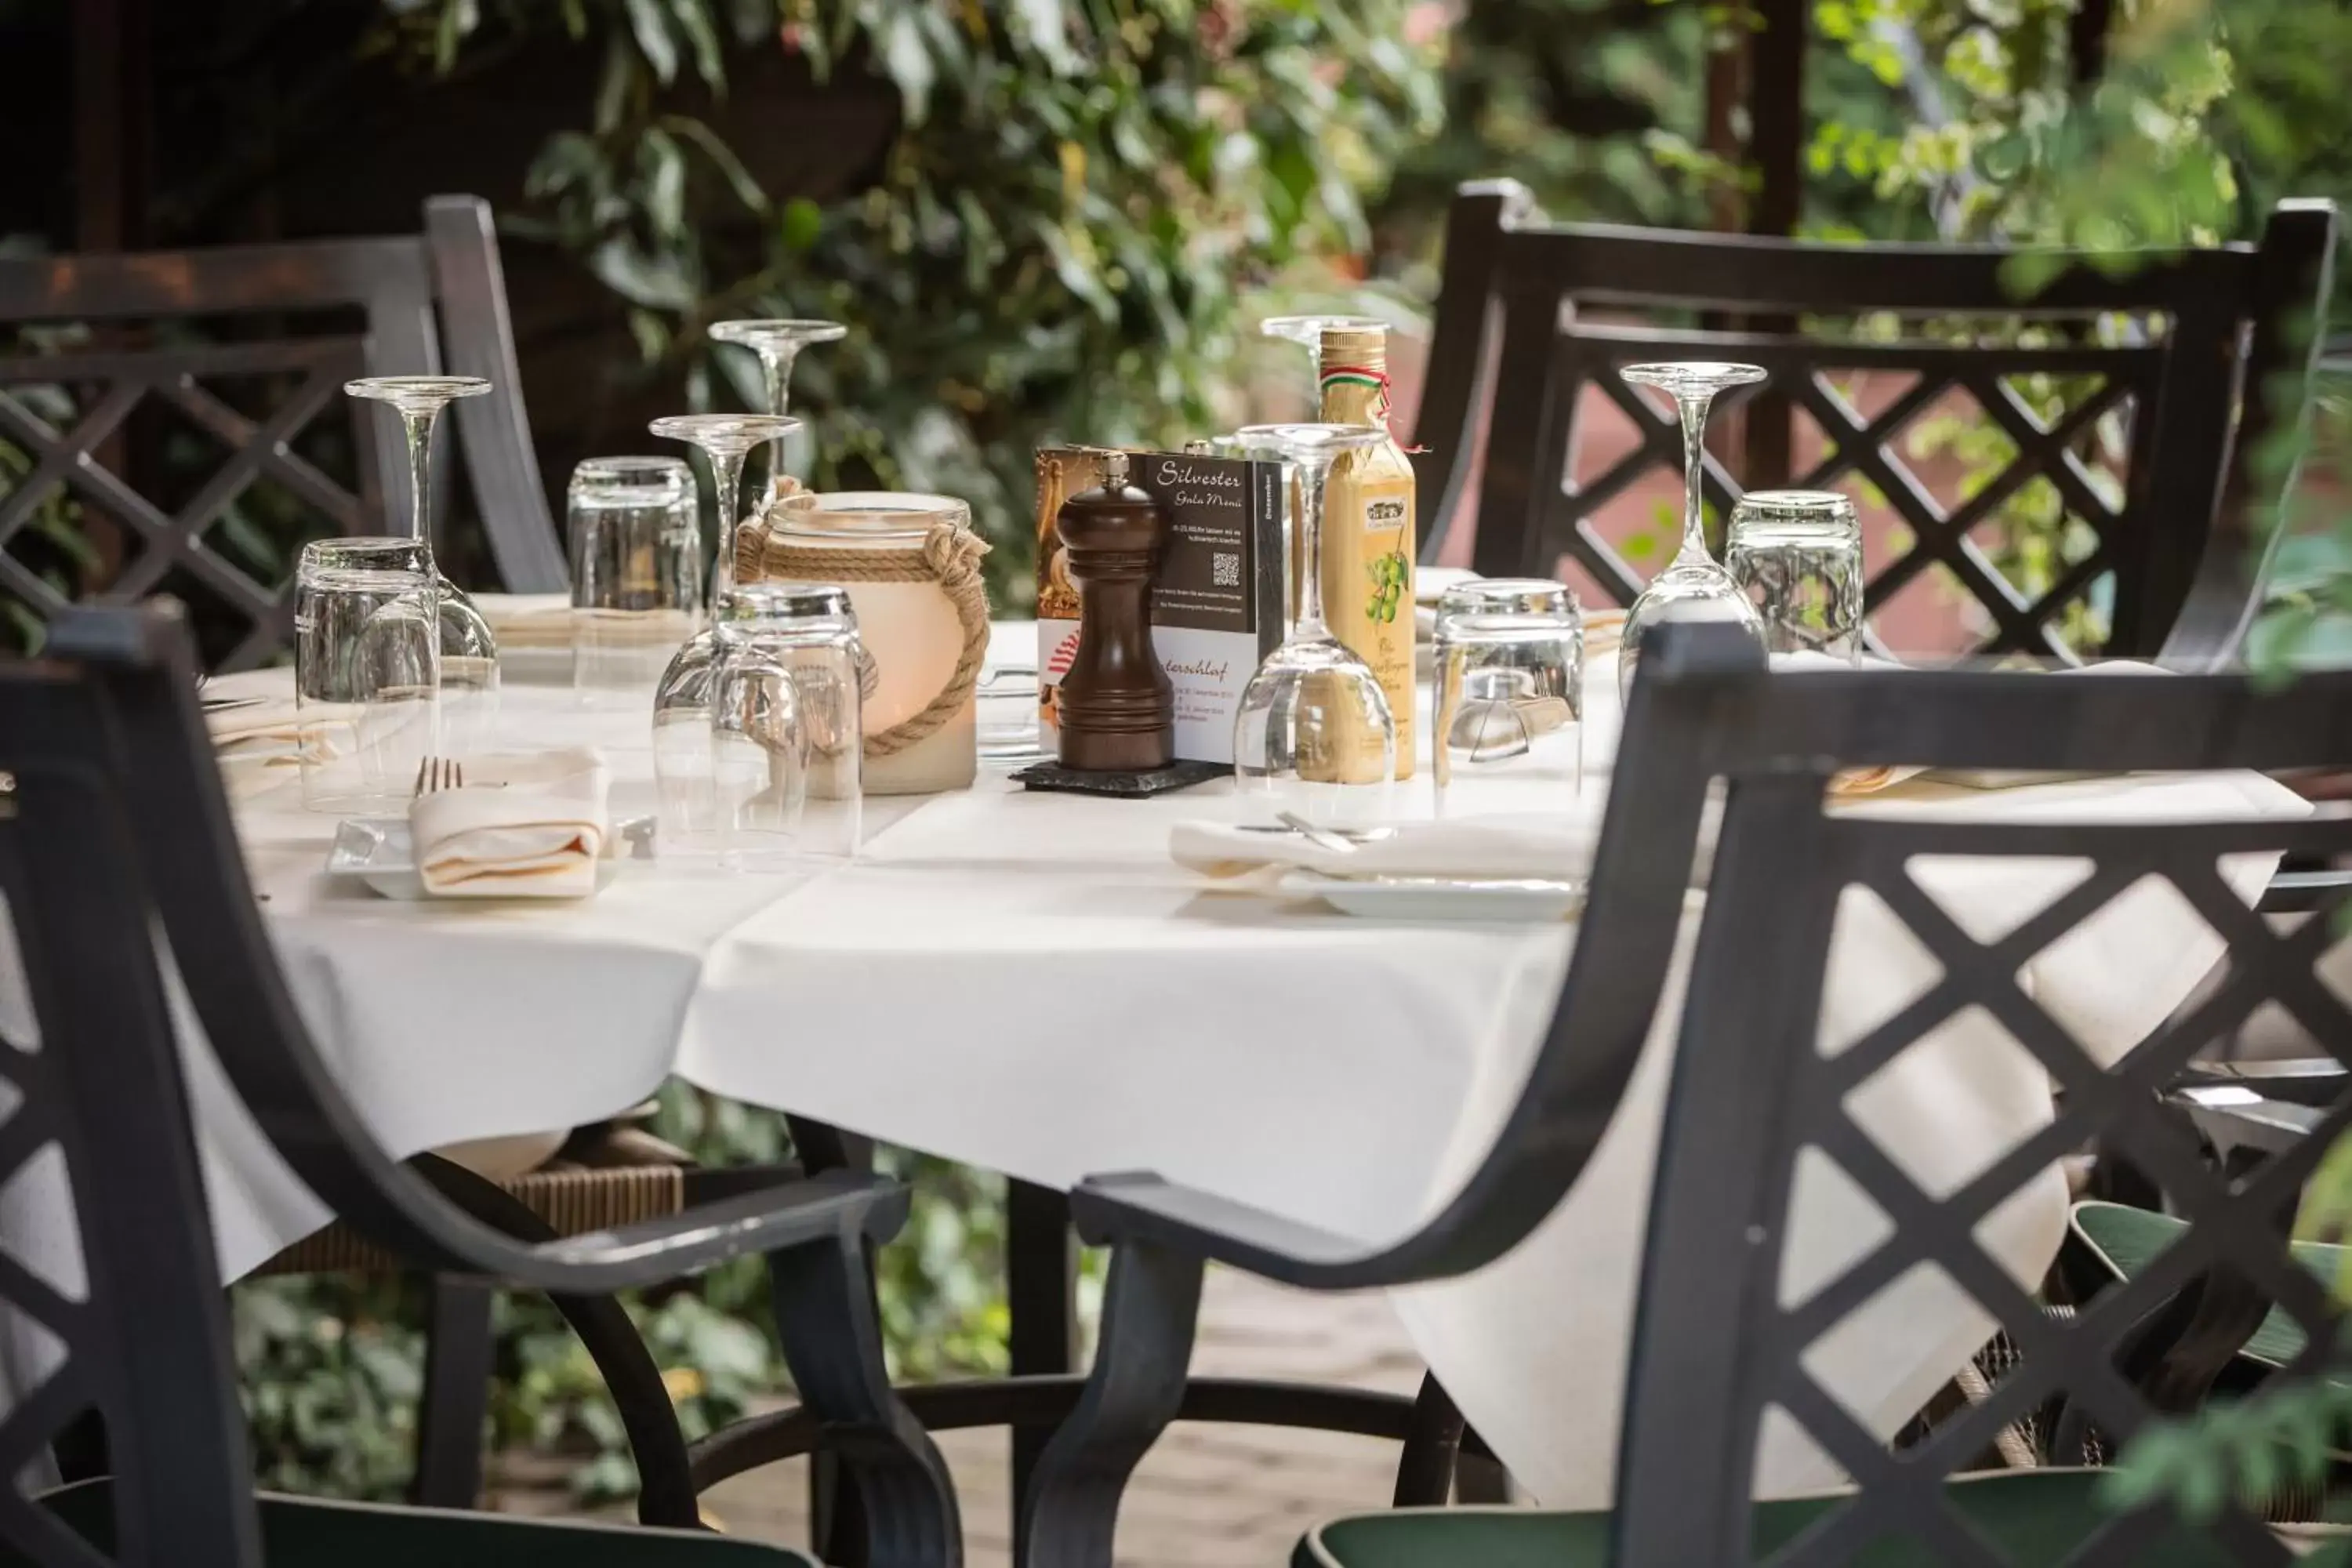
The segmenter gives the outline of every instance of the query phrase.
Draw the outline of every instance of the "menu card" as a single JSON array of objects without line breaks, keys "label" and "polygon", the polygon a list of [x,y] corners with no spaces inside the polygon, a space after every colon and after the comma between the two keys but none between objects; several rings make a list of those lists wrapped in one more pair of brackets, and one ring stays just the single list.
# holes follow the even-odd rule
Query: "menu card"
[{"label": "menu card", "polygon": [[[1151,605],[1153,645],[1175,688],[1175,754],[1179,759],[1232,763],[1234,717],[1244,688],[1262,659],[1281,641],[1285,594],[1283,533],[1284,470],[1281,464],[1192,454],[1130,453],[1129,481],[1165,505],[1171,523],[1168,543],[1155,574]],[[1078,644],[1079,602],[1054,523],[1063,500],[1100,482],[1099,450],[1049,447],[1037,453],[1037,612],[1042,745],[1051,752],[1057,743],[1058,688]]]}]

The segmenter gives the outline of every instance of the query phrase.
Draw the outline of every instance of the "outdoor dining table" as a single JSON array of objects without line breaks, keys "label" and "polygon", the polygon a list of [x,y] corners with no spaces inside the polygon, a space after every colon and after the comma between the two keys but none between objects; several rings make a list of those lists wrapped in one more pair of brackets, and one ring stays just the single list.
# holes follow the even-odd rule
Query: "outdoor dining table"
[{"label": "outdoor dining table", "polygon": [[[1144,1169],[1372,1243],[1411,1228],[1473,1165],[1519,1086],[1556,1002],[1574,922],[1380,922],[1188,872],[1169,858],[1171,828],[1191,817],[1265,818],[1223,783],[1145,801],[1028,793],[987,766],[972,789],[929,797],[867,800],[867,844],[856,860],[791,872],[734,875],[659,861],[626,861],[596,898],[576,901],[393,901],[325,874],[334,820],[303,813],[292,782],[242,795],[238,827],[278,952],[317,1045],[382,1142],[401,1156],[454,1142],[557,1129],[622,1112],[673,1075],[709,1090],[1056,1188],[1097,1172]],[[1396,1294],[1402,1320],[1439,1379],[1528,1491],[1558,1507],[1607,1500],[1645,1211],[1677,1005],[1703,893],[1691,893],[1669,994],[1612,1128],[1565,1205],[1516,1253],[1475,1277]],[[1982,1011],[1968,1012],[1864,1082],[1852,1103],[1859,1121],[1933,1193],[1950,1190],[2049,1117],[2048,1075]],[[2096,1054],[2126,1050],[2191,993],[2221,944],[2176,895],[2144,885],[2027,963],[2025,988]],[[1825,1385],[1890,1436],[1990,1332],[1948,1279],[1915,1273],[1816,1345]],[[2113,821],[2302,816],[2305,804],[2256,774],[2064,780],[1998,789],[1927,779],[1840,806],[1856,812]],[[271,1154],[203,1049],[189,1055],[220,1262],[234,1279],[331,1217]],[[1824,998],[1823,1046],[1834,1049],[1927,988],[1937,966],[1872,895],[1848,890]],[[616,816],[654,809],[646,714],[583,709],[568,688],[509,679],[501,699],[502,745],[599,744],[609,756]],[[1979,941],[2011,928],[2080,874],[2064,863],[1944,862],[1914,868],[1924,889]],[[1824,1156],[1800,1169],[1795,1276],[1824,1277],[1888,1225]],[[1995,1212],[1979,1234],[2021,1281],[2038,1282],[2062,1236],[2066,1190],[2056,1169]],[[1614,666],[1604,656],[1587,673],[1586,787],[1556,807],[1597,824],[1619,720]],[[20,1182],[0,1196],[0,1241],[59,1268],[72,1250],[54,1194]],[[1759,1484],[1781,1491],[1835,1479],[1799,1434],[1769,1432]],[[0,1034],[33,1035],[22,977],[0,956]],[[278,669],[215,680],[210,694],[287,691]],[[2225,868],[2250,901],[2273,868],[2252,856]],[[1003,659],[1033,663],[1024,627],[1002,628]],[[1484,809],[1479,784],[1449,789],[1447,814]]]}]

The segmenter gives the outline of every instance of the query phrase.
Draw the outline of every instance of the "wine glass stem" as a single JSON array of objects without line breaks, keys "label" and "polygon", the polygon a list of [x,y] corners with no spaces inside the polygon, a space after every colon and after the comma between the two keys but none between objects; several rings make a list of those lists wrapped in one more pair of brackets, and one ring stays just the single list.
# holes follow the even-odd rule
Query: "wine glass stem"
[{"label": "wine glass stem", "polygon": [[740,450],[723,452],[707,449],[711,462],[719,507],[718,547],[711,579],[712,604],[715,609],[719,597],[731,586],[736,525],[741,475],[745,454]]},{"label": "wine glass stem", "polygon": [[429,543],[430,458],[432,437],[439,408],[417,409],[400,407],[398,411],[403,424],[410,474],[411,538]]},{"label": "wine glass stem", "polygon": [[[769,413],[781,418],[788,413],[789,387],[797,351],[794,347],[762,353],[761,358]],[[785,471],[785,438],[779,435],[768,442],[768,483],[772,491]]]},{"label": "wine glass stem", "polygon": [[1295,636],[1302,641],[1328,638],[1329,634],[1325,623],[1321,588],[1322,530],[1325,486],[1331,465],[1331,454],[1324,453],[1300,461],[1300,511],[1302,578],[1297,597],[1298,612]]},{"label": "wine glass stem", "polygon": [[1685,528],[1677,562],[1686,557],[1697,563],[1711,560],[1704,531],[1704,435],[1713,393],[1704,392],[1693,394],[1677,394],[1677,407],[1684,441],[1685,464]]}]

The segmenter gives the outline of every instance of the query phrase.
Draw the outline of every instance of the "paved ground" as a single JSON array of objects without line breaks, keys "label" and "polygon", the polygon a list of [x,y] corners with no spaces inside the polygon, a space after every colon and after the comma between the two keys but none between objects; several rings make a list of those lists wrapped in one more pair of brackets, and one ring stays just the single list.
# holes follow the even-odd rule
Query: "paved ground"
[{"label": "paved ground", "polygon": [[[1248,1427],[1178,1426],[1147,1458],[1126,1495],[1118,1543],[1119,1568],[1278,1568],[1307,1523],[1352,1508],[1385,1506],[1393,1482],[1394,1445],[1364,1438]],[[1304,1379],[1410,1394],[1418,1384],[1423,1369],[1382,1297],[1308,1297],[1236,1274],[1215,1272],[1209,1277],[1194,1365],[1199,1373]],[[971,1568],[1009,1568],[1010,1514],[1005,1435],[999,1431],[949,1434],[941,1443],[960,1484]],[[731,1533],[805,1545],[805,1468],[796,1462],[728,1482],[705,1497],[709,1512]]]}]

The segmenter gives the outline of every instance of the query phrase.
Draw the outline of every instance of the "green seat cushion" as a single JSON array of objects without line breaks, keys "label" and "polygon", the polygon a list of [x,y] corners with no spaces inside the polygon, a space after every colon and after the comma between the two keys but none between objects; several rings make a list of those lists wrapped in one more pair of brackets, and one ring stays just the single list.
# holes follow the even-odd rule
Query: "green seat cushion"
[{"label": "green seat cushion", "polygon": [[[2187,1221],[2134,1206],[2086,1200],[2073,1210],[2073,1228],[2095,1255],[2121,1279],[2135,1277],[2189,1229]],[[2302,1327],[2289,1315],[2274,1307],[2238,1353],[2246,1358],[2273,1367],[2284,1366],[2301,1353],[2307,1341]],[[2294,1258],[2332,1289],[2343,1277],[2347,1247],[2337,1245],[2296,1240],[2290,1247]]]},{"label": "green seat cushion", "polygon": [[[792,1549],[696,1531],[297,1498],[266,1493],[257,1495],[266,1568],[821,1568],[814,1559]],[[101,1479],[45,1493],[42,1504],[101,1551],[113,1553],[111,1483]],[[0,1563],[14,1568],[22,1561],[0,1545]]]},{"label": "green seat cushion", "polygon": [[[1293,1568],[1609,1568],[1611,1516],[1605,1512],[1559,1512],[1520,1509],[1405,1510],[1345,1518],[1321,1526],[1303,1539],[1293,1558]],[[1950,1503],[2017,1568],[2060,1563],[2111,1514],[2095,1498],[2096,1470],[2045,1469],[1995,1473],[1956,1479],[1946,1486]],[[1844,1505],[1845,1494],[1758,1504],[1752,1512],[1753,1552],[1759,1558],[1782,1547],[1815,1521]],[[2220,1568],[2239,1560],[2200,1536],[2147,1545],[2135,1558],[2136,1568]],[[1883,1539],[1846,1561],[1854,1568],[1931,1568],[1947,1561],[1928,1546],[1898,1537]],[[1706,1482],[1693,1476],[1694,1502]]]}]

